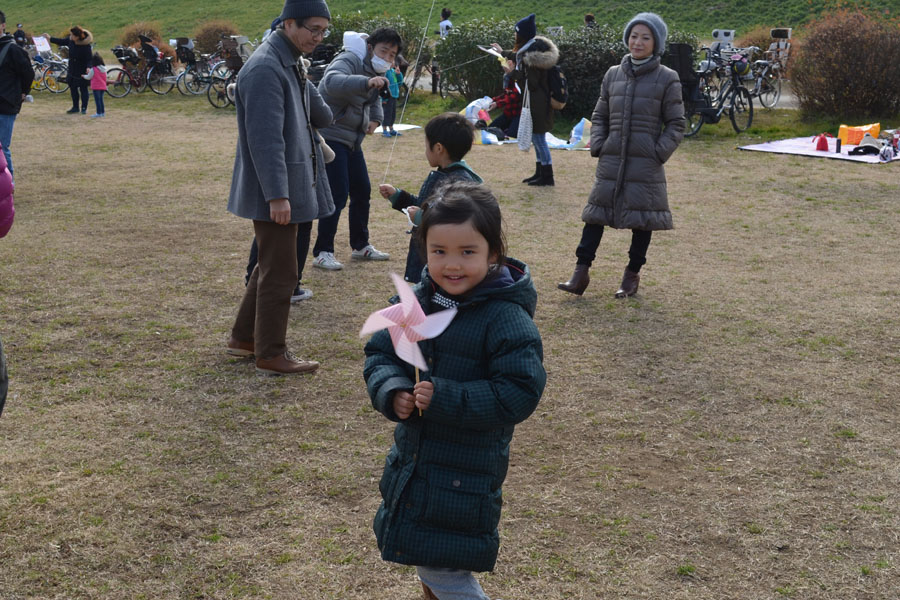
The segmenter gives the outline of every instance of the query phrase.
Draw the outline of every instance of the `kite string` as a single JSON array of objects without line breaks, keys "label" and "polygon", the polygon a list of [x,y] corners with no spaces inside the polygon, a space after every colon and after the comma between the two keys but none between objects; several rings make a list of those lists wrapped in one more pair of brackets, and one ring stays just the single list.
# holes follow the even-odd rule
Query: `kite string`
[{"label": "kite string", "polygon": [[[418,67],[427,35],[429,24],[431,20],[435,6],[437,0],[432,0],[432,4],[423,31],[415,63]],[[397,142],[397,136],[394,136],[384,175],[381,182],[383,185],[386,181],[391,164],[395,146]],[[407,93],[402,106],[400,117],[400,122],[402,122],[410,96],[413,90],[410,86],[407,86]]]}]

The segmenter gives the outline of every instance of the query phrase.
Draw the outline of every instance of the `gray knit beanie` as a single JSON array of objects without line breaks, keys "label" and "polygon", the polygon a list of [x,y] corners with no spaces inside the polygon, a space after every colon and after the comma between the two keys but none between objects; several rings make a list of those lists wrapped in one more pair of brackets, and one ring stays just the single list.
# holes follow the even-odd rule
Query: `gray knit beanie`
[{"label": "gray knit beanie", "polygon": [[323,17],[331,21],[331,15],[325,0],[285,0],[284,8],[280,16],[280,20],[293,19],[301,19],[309,17]]},{"label": "gray knit beanie", "polygon": [[659,56],[663,54],[665,50],[668,30],[666,24],[660,16],[654,13],[644,12],[637,15],[629,21],[624,30],[623,41],[627,49],[628,41],[632,28],[637,24],[644,24],[650,29],[654,38],[654,55]]}]

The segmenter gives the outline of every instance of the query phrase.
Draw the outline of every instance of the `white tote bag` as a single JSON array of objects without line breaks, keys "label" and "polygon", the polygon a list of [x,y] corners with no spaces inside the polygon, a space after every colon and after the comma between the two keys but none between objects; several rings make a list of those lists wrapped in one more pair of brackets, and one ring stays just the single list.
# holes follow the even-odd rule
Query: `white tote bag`
[{"label": "white tote bag", "polygon": [[519,149],[523,151],[528,151],[532,145],[533,123],[530,108],[530,94],[526,85],[524,94],[517,135],[517,144]]}]

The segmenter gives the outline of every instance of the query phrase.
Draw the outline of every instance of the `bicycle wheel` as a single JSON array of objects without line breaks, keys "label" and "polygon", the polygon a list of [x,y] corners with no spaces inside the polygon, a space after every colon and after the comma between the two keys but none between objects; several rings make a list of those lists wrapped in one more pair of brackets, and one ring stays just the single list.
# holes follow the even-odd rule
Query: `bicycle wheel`
[{"label": "bicycle wheel", "polygon": [[160,64],[151,68],[147,75],[147,80],[149,88],[155,93],[160,95],[164,95],[171,91],[175,85],[174,80],[167,72],[167,70],[163,64]]},{"label": "bicycle wheel", "polygon": [[195,69],[191,67],[187,67],[178,77],[176,81],[176,85],[180,93],[184,95],[194,95],[200,93],[202,90],[198,75]]},{"label": "bicycle wheel", "polygon": [[32,91],[39,91],[47,88],[44,79],[48,67],[44,65],[38,65],[34,70],[35,75],[32,84]]},{"label": "bicycle wheel", "polygon": [[213,77],[207,90],[207,97],[211,105],[216,108],[226,108],[230,103],[227,92],[227,87],[229,80],[225,78]]},{"label": "bicycle wheel", "polygon": [[685,128],[684,133],[684,137],[691,137],[697,134],[700,130],[704,122],[703,117],[698,111],[698,105],[703,103],[689,102],[684,103]]},{"label": "bicycle wheel", "polygon": [[67,73],[67,69],[63,66],[59,71],[49,67],[45,72],[44,79],[44,85],[51,93],[62,93],[68,90]]},{"label": "bicycle wheel", "polygon": [[781,78],[775,73],[769,72],[760,80],[760,86],[759,99],[761,104],[766,108],[770,109],[774,108],[780,99],[782,88]]},{"label": "bicycle wheel", "polygon": [[753,115],[753,106],[752,99],[748,90],[742,86],[738,86],[733,92],[731,96],[731,103],[729,109],[729,117],[736,132],[740,133],[749,128],[752,123]]},{"label": "bicycle wheel", "polygon": [[107,92],[111,97],[120,98],[125,96],[131,92],[133,85],[130,77],[122,68],[114,68],[107,70]]}]

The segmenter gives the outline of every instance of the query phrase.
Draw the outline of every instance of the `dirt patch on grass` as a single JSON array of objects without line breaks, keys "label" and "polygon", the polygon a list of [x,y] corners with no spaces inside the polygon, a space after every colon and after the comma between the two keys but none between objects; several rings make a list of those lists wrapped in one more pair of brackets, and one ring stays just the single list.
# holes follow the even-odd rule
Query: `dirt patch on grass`
[{"label": "dirt patch on grass", "polygon": [[[733,151],[735,139],[687,141],[666,167],[677,230],[655,234],[637,298],[625,302],[612,299],[627,258],[628,232],[606,231],[586,296],[577,299],[554,288],[570,274],[595,162],[585,153],[554,153],[557,188],[536,190],[518,183],[533,167],[533,156],[509,147],[475,147],[467,159],[501,197],[512,255],[531,264],[539,293],[538,323],[544,339],[549,387],[536,414],[517,429],[507,483],[498,569],[483,579],[488,595],[505,598],[893,598],[898,588],[898,453],[900,230],[898,169]],[[130,109],[128,102],[110,100],[103,121],[65,115],[66,99],[43,95],[18,118],[12,147],[18,180],[16,226],[0,244],[0,331],[10,360],[11,394],[0,427],[0,584],[4,598],[419,598],[413,571],[381,562],[370,525],[378,500],[377,485],[392,426],[370,408],[362,379],[361,321],[392,294],[388,271],[402,270],[407,244],[404,218],[377,195],[372,202],[371,239],[393,259],[379,265],[350,262],[345,218],[336,243],[345,271],[327,274],[308,265],[304,279],[316,296],[292,309],[289,346],[324,365],[313,377],[259,379],[248,362],[228,358],[221,352],[241,295],[251,226],[225,211],[236,133],[233,115],[188,104],[171,113]],[[396,139],[388,182],[416,191],[427,171],[421,131]],[[365,143],[373,185],[382,182],[393,141],[376,136]]]}]

